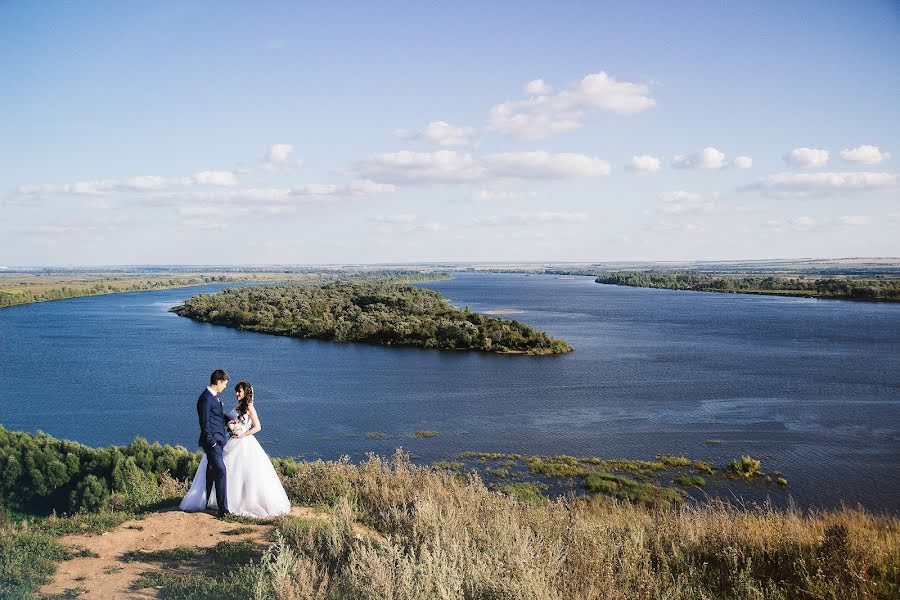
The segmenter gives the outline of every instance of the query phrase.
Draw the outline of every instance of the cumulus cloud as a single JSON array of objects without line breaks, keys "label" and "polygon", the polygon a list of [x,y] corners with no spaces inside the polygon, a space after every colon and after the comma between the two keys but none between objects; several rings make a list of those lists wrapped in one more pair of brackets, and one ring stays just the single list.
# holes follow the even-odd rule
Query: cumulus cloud
[{"label": "cumulus cloud", "polygon": [[580,81],[555,94],[551,94],[550,88],[541,80],[535,80],[525,86],[525,92],[533,97],[523,100],[505,102],[495,106],[489,112],[487,130],[519,139],[531,140],[542,139],[581,127],[587,115],[598,110],[621,115],[634,115],[657,104],[650,94],[650,88],[645,85],[615,80],[604,72],[587,75]]},{"label": "cumulus cloud", "polygon": [[198,184],[205,185],[226,186],[235,186],[238,182],[237,178],[233,172],[229,171],[201,171],[193,175],[193,180]]},{"label": "cumulus cloud", "polygon": [[434,121],[426,125],[425,128],[418,132],[411,132],[402,129],[395,131],[395,136],[403,139],[423,141],[438,146],[448,147],[459,146],[469,146],[472,142],[471,137],[476,133],[476,129],[472,127],[460,126],[455,126],[443,121]]},{"label": "cumulus cloud", "polygon": [[270,171],[280,169],[288,169],[295,168],[303,164],[303,160],[293,158],[294,148],[291,144],[278,143],[271,146],[267,154],[260,160],[260,166],[265,170]]},{"label": "cumulus cloud", "polygon": [[677,155],[673,157],[672,167],[682,169],[720,169],[726,167],[727,163],[725,154],[719,150],[713,147],[708,147],[699,152],[687,155]]},{"label": "cumulus cloud", "polygon": [[610,164],[603,160],[580,154],[568,153],[559,153],[553,154],[541,151],[533,152],[507,153],[490,154],[484,157],[483,161],[489,174],[501,178],[538,179],[561,179],[607,175],[610,171]]},{"label": "cumulus cloud", "polygon": [[747,169],[752,167],[753,162],[751,157],[745,156],[739,156],[734,159],[732,164],[739,169]]},{"label": "cumulus cloud", "polygon": [[757,191],[769,197],[807,197],[854,193],[882,191],[891,191],[900,189],[900,174],[881,172],[824,172],[822,173],[783,173],[772,175],[751,184],[740,187],[738,191]]},{"label": "cumulus cloud", "polygon": [[608,174],[611,166],[605,161],[579,154],[567,153],[528,152],[491,154],[477,159],[470,154],[462,154],[455,151],[444,150],[431,153],[417,153],[406,151],[373,155],[357,162],[351,167],[351,173],[377,181],[400,184],[439,183],[459,183],[495,179],[561,179],[598,176]]},{"label": "cumulus cloud", "polygon": [[380,182],[395,183],[455,183],[480,179],[483,175],[483,171],[476,163],[471,154],[462,154],[455,151],[443,150],[430,153],[418,153],[407,151],[391,153],[376,154],[355,162],[350,171],[358,176]]},{"label": "cumulus cloud", "polygon": [[881,151],[877,146],[869,145],[862,145],[856,148],[841,150],[840,155],[843,159],[847,161],[865,164],[878,164],[890,158],[891,154]]},{"label": "cumulus cloud", "polygon": [[534,79],[524,86],[524,93],[528,95],[544,95],[549,94],[553,89],[541,79]]},{"label": "cumulus cloud", "polygon": [[804,147],[800,147],[793,150],[783,156],[783,160],[790,165],[807,168],[817,168],[826,164],[829,158],[829,151],[822,149],[813,149]]},{"label": "cumulus cloud", "polygon": [[626,166],[626,170],[634,172],[645,173],[654,173],[660,171],[661,165],[660,159],[651,155],[645,155],[634,155]]}]

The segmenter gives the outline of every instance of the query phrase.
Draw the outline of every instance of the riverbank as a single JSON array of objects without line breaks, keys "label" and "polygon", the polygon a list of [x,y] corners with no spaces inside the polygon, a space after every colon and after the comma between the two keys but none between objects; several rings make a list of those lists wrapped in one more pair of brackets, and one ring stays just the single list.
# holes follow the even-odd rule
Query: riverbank
[{"label": "riverbank", "polygon": [[[129,447],[99,449],[0,429],[4,441],[1,470],[8,476],[17,457],[9,449],[33,444],[28,455],[48,462],[3,479],[5,508],[0,514],[0,597],[30,599],[41,584],[59,597],[100,597],[113,583],[122,598],[291,598],[561,598],[893,598],[900,592],[900,519],[852,508],[835,511],[778,510],[765,506],[731,507],[715,502],[684,506],[653,506],[597,495],[587,498],[522,498],[487,489],[479,477],[414,465],[399,451],[391,460],[373,456],[363,463],[274,461],[294,508],[291,515],[264,521],[237,519],[222,523],[203,513],[190,515],[171,510],[184,494],[189,479],[174,479],[165,468],[174,460],[175,472],[189,472],[195,455],[185,450],[137,441]],[[73,502],[74,516],[35,517],[26,513],[29,505],[9,506],[10,495],[30,492]],[[54,489],[93,489],[97,504],[85,505],[77,494],[57,494]],[[102,485],[112,486],[104,497]]]}]

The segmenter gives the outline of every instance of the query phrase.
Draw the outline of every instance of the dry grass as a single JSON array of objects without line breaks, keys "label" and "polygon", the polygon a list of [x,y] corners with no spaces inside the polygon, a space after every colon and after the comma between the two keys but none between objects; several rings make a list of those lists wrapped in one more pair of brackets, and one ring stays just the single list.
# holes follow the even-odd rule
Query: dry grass
[{"label": "dry grass", "polygon": [[[391,462],[374,456],[357,467],[347,461],[302,463],[284,481],[295,502],[332,504],[336,516],[332,523],[281,522],[280,536],[257,571],[256,597],[409,599],[420,598],[533,598],[537,599],[604,598],[895,598],[900,592],[900,522],[894,517],[872,515],[859,510],[808,513],[764,507],[738,509],[721,504],[654,509],[603,498],[563,498],[531,504],[489,489],[473,474],[465,482],[450,473],[415,466],[399,453]],[[354,537],[350,527],[356,519],[368,524],[384,535],[385,543]]]}]

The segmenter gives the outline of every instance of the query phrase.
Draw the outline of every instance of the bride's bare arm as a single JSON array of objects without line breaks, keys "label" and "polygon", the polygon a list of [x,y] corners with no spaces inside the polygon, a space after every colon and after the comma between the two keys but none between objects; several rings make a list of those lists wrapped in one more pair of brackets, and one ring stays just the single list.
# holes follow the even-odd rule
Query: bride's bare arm
[{"label": "bride's bare arm", "polygon": [[261,423],[258,416],[254,406],[251,402],[248,407],[248,413],[250,416],[252,424],[251,428],[243,434],[243,436],[252,435],[260,431],[261,429]]}]

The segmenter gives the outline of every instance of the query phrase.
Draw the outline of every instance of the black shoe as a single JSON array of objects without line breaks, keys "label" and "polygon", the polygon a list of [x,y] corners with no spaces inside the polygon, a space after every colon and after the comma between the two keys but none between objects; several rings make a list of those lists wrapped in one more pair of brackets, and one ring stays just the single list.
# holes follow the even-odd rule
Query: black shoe
[{"label": "black shoe", "polygon": [[221,520],[225,520],[227,516],[231,516],[232,513],[228,512],[221,512],[217,515],[217,519]]}]

